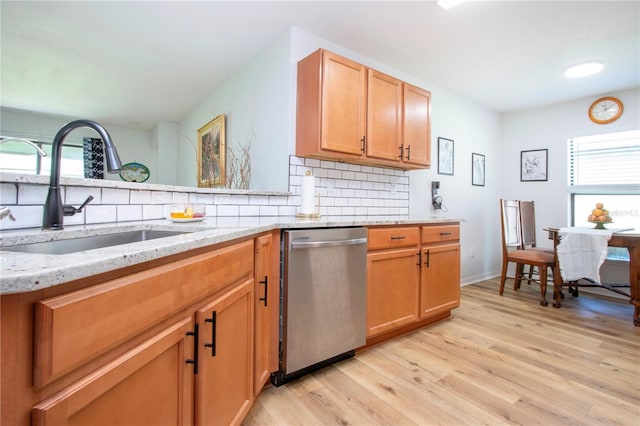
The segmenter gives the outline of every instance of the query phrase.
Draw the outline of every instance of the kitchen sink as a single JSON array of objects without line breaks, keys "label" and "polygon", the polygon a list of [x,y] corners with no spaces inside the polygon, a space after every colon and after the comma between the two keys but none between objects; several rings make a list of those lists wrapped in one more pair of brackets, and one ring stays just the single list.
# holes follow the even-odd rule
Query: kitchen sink
[{"label": "kitchen sink", "polygon": [[102,235],[90,236],[57,240],[42,242],[24,244],[12,246],[0,247],[2,251],[22,252],[36,254],[48,254],[59,255],[126,244],[168,237],[189,233],[184,231],[150,230],[136,230],[134,231],[120,232]]}]

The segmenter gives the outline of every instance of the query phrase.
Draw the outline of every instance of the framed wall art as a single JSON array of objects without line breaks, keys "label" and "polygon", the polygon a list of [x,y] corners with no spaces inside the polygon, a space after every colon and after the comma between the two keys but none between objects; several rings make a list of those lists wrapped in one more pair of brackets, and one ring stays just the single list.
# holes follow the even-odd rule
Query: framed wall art
[{"label": "framed wall art", "polygon": [[216,187],[225,185],[225,173],[226,169],[225,158],[226,145],[225,138],[225,115],[221,114],[199,129],[197,133],[197,181],[198,187]]},{"label": "framed wall art", "polygon": [[547,181],[548,169],[548,149],[540,149],[538,150],[533,150],[521,151],[521,181]]},{"label": "framed wall art", "polygon": [[485,155],[476,153],[472,153],[472,185],[477,186],[485,186]]},{"label": "framed wall art", "polygon": [[454,175],[454,141],[446,138],[438,137],[438,174],[449,175]]}]

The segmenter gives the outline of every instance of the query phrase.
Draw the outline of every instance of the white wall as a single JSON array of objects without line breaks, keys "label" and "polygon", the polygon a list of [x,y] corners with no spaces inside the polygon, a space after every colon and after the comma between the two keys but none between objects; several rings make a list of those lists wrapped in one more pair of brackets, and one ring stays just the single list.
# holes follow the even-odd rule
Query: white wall
[{"label": "white wall", "polygon": [[226,114],[226,145],[236,151],[241,146],[246,146],[251,138],[251,178],[250,189],[256,190],[288,191],[289,104],[290,76],[289,52],[290,36],[288,32],[273,43],[221,85],[200,104],[193,109],[179,124],[179,150],[178,185],[189,186],[197,186],[196,158],[197,134],[198,129],[220,114]]},{"label": "white wall", "polygon": [[[569,225],[569,199],[567,189],[567,141],[570,137],[591,135],[640,129],[640,88],[629,90],[603,94],[601,96],[616,96],[624,103],[624,112],[617,121],[606,125],[597,125],[588,118],[587,111],[592,102],[600,96],[595,96],[571,102],[504,114],[502,120],[501,160],[503,164],[499,197],[505,198],[534,200],[536,204],[536,218],[538,246],[552,247],[545,233],[539,231],[545,227],[560,227]],[[540,182],[520,182],[520,150],[548,149],[548,181]],[[603,164],[603,167],[615,167],[615,164]],[[495,200],[496,209],[499,203]]]},{"label": "white wall", "polygon": [[[1,113],[2,118],[0,132],[4,136],[12,136],[52,141],[60,128],[77,118],[62,117],[12,109],[2,108]],[[158,149],[152,145],[151,132],[147,131],[112,126],[107,123],[101,123],[109,133],[116,147],[123,164],[131,162],[138,162],[148,166],[151,175],[147,183],[158,183]],[[97,133],[90,128],[78,128],[71,132],[65,140],[82,146],[82,137],[96,137]],[[111,174],[105,173],[105,179],[112,180],[121,180],[118,174]],[[64,177],[64,168],[60,172]]]},{"label": "white wall", "polygon": [[[502,161],[500,154],[500,116],[496,112],[466,99],[431,86],[432,96],[432,164],[431,169],[410,172],[411,191],[410,196],[410,216],[415,219],[436,215],[463,219],[461,226],[461,276],[463,284],[474,282],[494,276],[500,266],[501,248],[494,243],[495,236],[500,234],[500,225],[494,212],[494,201],[497,196],[501,182],[500,172]],[[454,172],[453,176],[437,174],[438,137],[444,137],[454,141]],[[472,153],[485,155],[485,186],[472,186],[471,161]],[[431,204],[431,181],[440,181],[439,194],[442,198],[446,212],[435,211]]]}]

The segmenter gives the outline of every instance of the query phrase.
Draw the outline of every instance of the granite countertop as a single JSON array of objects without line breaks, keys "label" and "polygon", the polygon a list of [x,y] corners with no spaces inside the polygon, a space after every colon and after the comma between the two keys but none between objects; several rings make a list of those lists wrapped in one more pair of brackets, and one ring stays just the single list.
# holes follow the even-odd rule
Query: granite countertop
[{"label": "granite countertop", "polygon": [[[98,225],[70,226],[61,231],[33,229],[6,231],[0,232],[0,294],[27,292],[42,289],[78,279],[195,249],[238,239],[251,237],[260,233],[278,229],[324,228],[350,226],[401,225],[416,225],[440,223],[457,223],[463,220],[448,218],[414,219],[382,217],[378,218],[334,217],[315,219],[298,219],[294,217],[255,217],[225,218],[207,217],[203,222],[174,223],[168,220],[159,220]],[[60,255],[27,253],[6,251],[5,247],[23,244],[138,230],[156,230],[184,231],[184,234],[150,240]]]}]

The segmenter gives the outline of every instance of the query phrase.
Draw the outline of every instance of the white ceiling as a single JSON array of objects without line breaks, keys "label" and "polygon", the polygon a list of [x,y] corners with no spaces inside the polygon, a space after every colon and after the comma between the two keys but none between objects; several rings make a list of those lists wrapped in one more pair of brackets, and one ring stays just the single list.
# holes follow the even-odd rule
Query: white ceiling
[{"label": "white ceiling", "polygon": [[[305,1],[95,2],[15,2],[1,0],[1,103],[5,107],[93,120],[128,127],[152,128],[159,120],[177,122],[220,84],[261,50],[294,26],[417,78],[472,99],[501,113],[561,102],[640,86],[640,1],[467,1],[452,10],[444,11],[433,1]],[[594,58],[605,62],[604,72],[584,80],[566,80],[562,72],[570,65]]]}]

